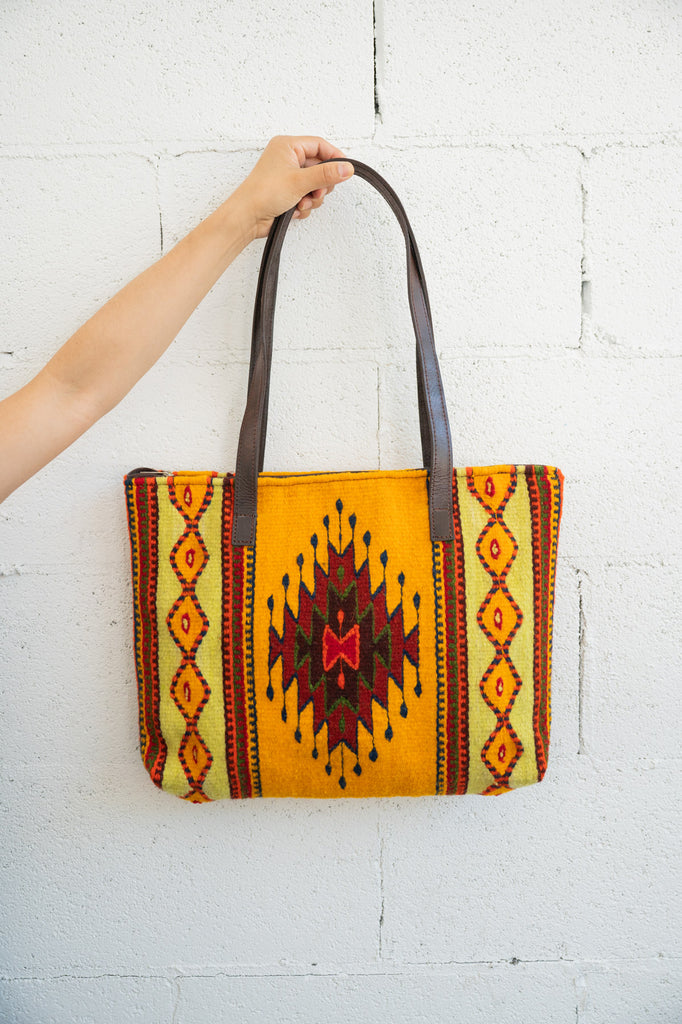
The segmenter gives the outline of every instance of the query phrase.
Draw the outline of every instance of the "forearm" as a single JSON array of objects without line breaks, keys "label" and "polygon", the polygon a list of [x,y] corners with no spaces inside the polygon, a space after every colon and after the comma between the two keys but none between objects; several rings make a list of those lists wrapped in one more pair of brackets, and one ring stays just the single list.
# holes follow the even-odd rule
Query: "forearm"
[{"label": "forearm", "polygon": [[19,391],[0,402],[0,502],[47,463],[63,451],[121,399],[163,353],[207,292],[252,238],[247,204],[239,189],[154,264],[128,283],[75,332],[35,377]]},{"label": "forearm", "polygon": [[196,307],[234,259],[252,239],[267,237],[275,218],[298,204],[293,216],[305,219],[341,179],[352,175],[352,165],[339,162],[342,152],[319,136],[276,136],[271,140],[249,175],[222,205],[199,224],[159,260],[126,285],[81,326],[33,379],[17,392],[0,401],[0,501],[61,452],[120,401],[169,346]]},{"label": "forearm", "polygon": [[80,409],[80,415],[93,422],[120,401],[169,346],[196,307],[236,257],[254,237],[238,189],[217,209],[201,222],[160,259],[128,283],[83,324],[46,365],[43,371]]}]

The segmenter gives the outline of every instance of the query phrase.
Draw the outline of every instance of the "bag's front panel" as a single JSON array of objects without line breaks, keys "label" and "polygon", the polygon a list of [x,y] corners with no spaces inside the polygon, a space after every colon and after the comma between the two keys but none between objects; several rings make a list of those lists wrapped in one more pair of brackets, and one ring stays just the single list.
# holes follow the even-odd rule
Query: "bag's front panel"
[{"label": "bag's front panel", "polygon": [[503,792],[541,779],[545,769],[549,736],[549,691],[554,568],[561,501],[561,473],[544,467],[493,467],[456,471],[454,478],[455,540],[449,544],[430,543],[425,472],[294,475],[264,474],[260,480],[256,547],[232,547],[232,478],[203,473],[128,481],[128,506],[132,548],[142,757],[155,783],[191,801],[264,795],[328,797]]},{"label": "bag's front panel", "polygon": [[437,756],[433,557],[429,534],[425,472],[414,471],[402,473],[320,475],[316,477],[262,477],[259,489],[259,515],[255,550],[254,669],[261,791],[264,796],[289,795],[311,797],[414,795],[436,792]]}]

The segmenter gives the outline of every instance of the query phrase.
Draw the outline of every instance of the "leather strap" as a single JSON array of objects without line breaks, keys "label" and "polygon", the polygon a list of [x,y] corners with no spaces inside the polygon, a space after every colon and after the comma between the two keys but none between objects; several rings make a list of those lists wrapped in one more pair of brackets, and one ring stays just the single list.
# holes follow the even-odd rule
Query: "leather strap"
[{"label": "leather strap", "polygon": [[[366,164],[348,157],[325,162],[348,160],[353,164],[355,175],[368,181],[384,196],[398,219],[406,240],[408,291],[409,303],[416,337],[417,383],[420,429],[424,466],[428,471],[428,488],[431,541],[453,540],[452,451],[447,411],[438,361],[435,349],[431,314],[423,270],[415,238],[403,207],[394,191],[378,173]],[[274,219],[263,253],[255,302],[247,401],[240,434],[235,475],[235,503],[232,536],[233,546],[254,545],[256,532],[258,473],[262,472],[267,423],[274,315],[280,255],[284,238],[296,206]]]},{"label": "leather strap", "polygon": [[[271,375],[272,343],[272,330],[263,330],[267,323],[265,306],[272,307],[274,316],[274,306],[278,281],[281,247],[271,256],[270,252],[275,234],[271,231],[267,238],[260,269],[255,301],[248,385],[250,389],[257,351],[264,340],[268,345],[267,358],[269,366],[267,377],[268,391],[265,398],[264,419],[264,428],[261,433],[261,444],[258,463],[259,472],[263,472],[265,440],[267,431],[267,419],[269,407],[269,386]],[[417,361],[418,405],[423,461],[424,468],[430,465],[430,442],[428,426],[428,413],[424,395],[424,388],[417,344]],[[422,273],[422,281],[417,280],[417,285],[420,289],[430,318],[426,289]],[[331,158],[328,163],[344,158]]]}]

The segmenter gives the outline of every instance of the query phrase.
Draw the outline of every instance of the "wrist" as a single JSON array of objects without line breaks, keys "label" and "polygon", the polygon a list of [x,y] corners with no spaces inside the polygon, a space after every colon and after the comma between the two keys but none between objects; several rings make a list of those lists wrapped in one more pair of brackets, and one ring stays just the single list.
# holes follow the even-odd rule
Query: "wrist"
[{"label": "wrist", "polygon": [[255,214],[254,207],[248,194],[244,189],[242,185],[237,188],[222,204],[218,211],[221,215],[221,222],[227,235],[237,236],[240,245],[244,247],[257,238],[257,218]]}]

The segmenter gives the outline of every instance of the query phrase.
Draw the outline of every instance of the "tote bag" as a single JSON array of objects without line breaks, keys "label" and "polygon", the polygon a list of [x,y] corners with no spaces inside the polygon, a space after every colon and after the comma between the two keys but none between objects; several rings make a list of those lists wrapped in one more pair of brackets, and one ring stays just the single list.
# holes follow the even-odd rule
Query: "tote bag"
[{"label": "tote bag", "polygon": [[416,337],[416,377],[423,466],[399,471],[317,472],[263,471],[280,250],[294,209],[276,218],[264,246],[255,304],[247,397],[234,472],[134,470],[124,478],[131,548],[141,756],[153,782],[164,791],[193,802],[268,796],[310,798],[501,794],[543,779],[549,751],[553,606],[563,479],[560,469],[543,465],[453,466],[451,437],[422,265],[412,229],[397,194],[375,170],[354,159],[355,176],[372,184],[388,202],[405,234],[409,304]]}]

